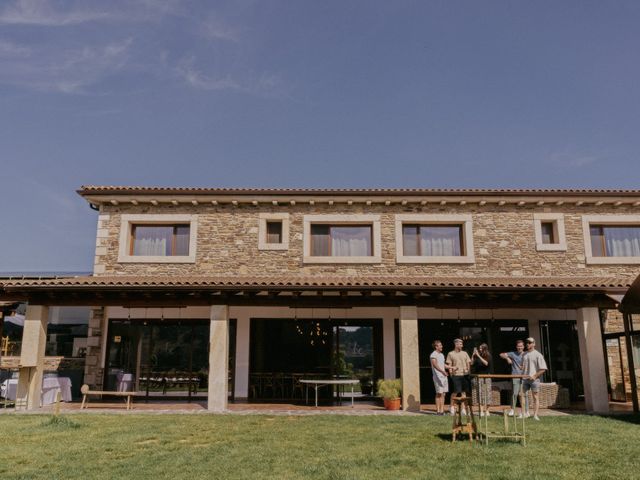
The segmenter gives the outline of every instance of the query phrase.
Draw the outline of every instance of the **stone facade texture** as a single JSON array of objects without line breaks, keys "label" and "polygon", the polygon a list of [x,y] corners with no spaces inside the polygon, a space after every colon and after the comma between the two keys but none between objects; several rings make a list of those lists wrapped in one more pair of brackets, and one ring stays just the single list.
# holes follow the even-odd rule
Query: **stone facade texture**
[{"label": "stone facade texture", "polygon": [[104,307],[92,307],[90,312],[87,341],[84,376],[84,383],[88,384],[92,389],[102,390],[103,386],[104,370],[101,365],[103,327],[105,311]]},{"label": "stone facade texture", "polygon": [[[144,275],[165,274],[188,275],[319,275],[404,275],[447,276],[605,276],[630,277],[640,273],[640,264],[590,265],[586,264],[582,222],[582,215],[639,215],[640,208],[627,205],[578,206],[569,204],[558,206],[474,205],[454,206],[386,205],[300,204],[293,205],[206,205],[102,205],[98,221],[94,274],[99,275]],[[475,264],[396,264],[395,214],[472,214],[473,222]],[[381,216],[382,260],[380,264],[308,264],[303,262],[303,216],[311,214],[376,214]],[[196,262],[181,264],[118,263],[118,255],[121,214],[198,214],[198,232]],[[260,213],[290,213],[290,249],[282,251],[258,251],[258,219]],[[533,213],[560,213],[564,215],[567,251],[536,251]]]}]

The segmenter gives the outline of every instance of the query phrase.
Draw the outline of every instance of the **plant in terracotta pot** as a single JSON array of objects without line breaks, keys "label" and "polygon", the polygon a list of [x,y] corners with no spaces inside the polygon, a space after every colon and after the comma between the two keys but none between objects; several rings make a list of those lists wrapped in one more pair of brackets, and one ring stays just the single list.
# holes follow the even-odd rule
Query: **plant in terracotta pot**
[{"label": "plant in terracotta pot", "polygon": [[377,388],[378,395],[383,399],[385,408],[389,410],[400,410],[401,400],[402,384],[401,379],[382,379],[378,381]]}]

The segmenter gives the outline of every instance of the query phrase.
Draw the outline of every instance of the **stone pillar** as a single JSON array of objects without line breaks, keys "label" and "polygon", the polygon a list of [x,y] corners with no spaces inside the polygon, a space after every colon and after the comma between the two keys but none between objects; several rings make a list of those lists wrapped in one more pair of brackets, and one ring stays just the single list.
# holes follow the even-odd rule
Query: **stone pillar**
[{"label": "stone pillar", "polygon": [[395,378],[396,374],[395,335],[395,320],[394,315],[383,317],[383,360],[384,364],[383,371],[384,378]]},{"label": "stone pillar", "polygon": [[578,336],[586,406],[587,411],[598,413],[609,413],[609,407],[606,372],[599,313],[598,308],[582,308],[577,310],[577,322]]},{"label": "stone pillar", "polygon": [[235,400],[246,400],[249,396],[249,363],[250,341],[250,318],[246,316],[237,316],[236,345],[235,385]]},{"label": "stone pillar", "polygon": [[227,409],[228,387],[228,335],[229,309],[227,305],[212,305],[210,308],[210,340],[209,363],[208,392],[208,410],[220,412]]},{"label": "stone pillar", "polygon": [[85,358],[84,383],[88,384],[92,389],[99,390],[103,390],[104,374],[104,366],[102,363],[102,357],[103,335],[106,328],[104,325],[105,311],[105,307],[92,307],[90,313],[88,330],[86,356]]},{"label": "stone pillar", "polygon": [[30,411],[41,407],[41,393],[44,369],[44,361],[46,342],[47,326],[49,310],[48,306],[34,305],[28,305],[25,317],[19,368],[19,376],[16,400],[16,408],[25,408]]},{"label": "stone pillar", "polygon": [[400,354],[402,386],[402,406],[403,410],[416,411],[420,411],[420,387],[419,364],[419,351],[417,310],[417,306],[400,306],[400,313],[399,327],[400,333]]}]

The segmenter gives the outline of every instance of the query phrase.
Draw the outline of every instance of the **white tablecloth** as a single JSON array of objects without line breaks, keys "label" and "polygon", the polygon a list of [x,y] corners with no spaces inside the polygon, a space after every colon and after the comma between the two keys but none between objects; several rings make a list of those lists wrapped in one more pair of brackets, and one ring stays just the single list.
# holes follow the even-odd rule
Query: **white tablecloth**
[{"label": "white tablecloth", "polygon": [[119,392],[126,392],[133,391],[134,381],[133,374],[127,373],[121,373],[123,372],[117,374],[117,379],[116,377],[117,383],[116,390]]},{"label": "white tablecloth", "polygon": [[0,384],[0,396],[8,400],[16,400],[17,391],[18,379],[8,379]]},{"label": "white tablecloth", "polygon": [[[55,403],[56,397],[56,393],[60,390],[62,401],[68,402],[72,401],[71,388],[71,381],[69,377],[48,377],[43,379],[41,402],[44,405]],[[17,395],[18,379],[7,379],[0,386],[0,392],[3,397],[9,400],[15,400]]]}]

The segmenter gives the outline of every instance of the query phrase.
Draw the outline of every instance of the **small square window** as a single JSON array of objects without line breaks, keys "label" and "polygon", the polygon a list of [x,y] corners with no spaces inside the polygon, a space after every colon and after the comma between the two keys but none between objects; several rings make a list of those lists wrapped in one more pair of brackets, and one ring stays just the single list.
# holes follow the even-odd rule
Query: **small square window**
[{"label": "small square window", "polygon": [[564,223],[564,215],[552,213],[535,213],[533,216],[534,220],[534,224],[536,247],[536,251],[566,251],[567,247]]},{"label": "small square window", "polygon": [[262,213],[259,215],[258,242],[258,250],[287,250],[289,247],[289,213]]},{"label": "small square window", "polygon": [[282,221],[271,220],[266,222],[266,243],[271,244],[282,244]]},{"label": "small square window", "polygon": [[551,221],[542,221],[541,224],[541,236],[542,244],[551,245],[558,243],[557,238],[557,227],[555,222]]}]

